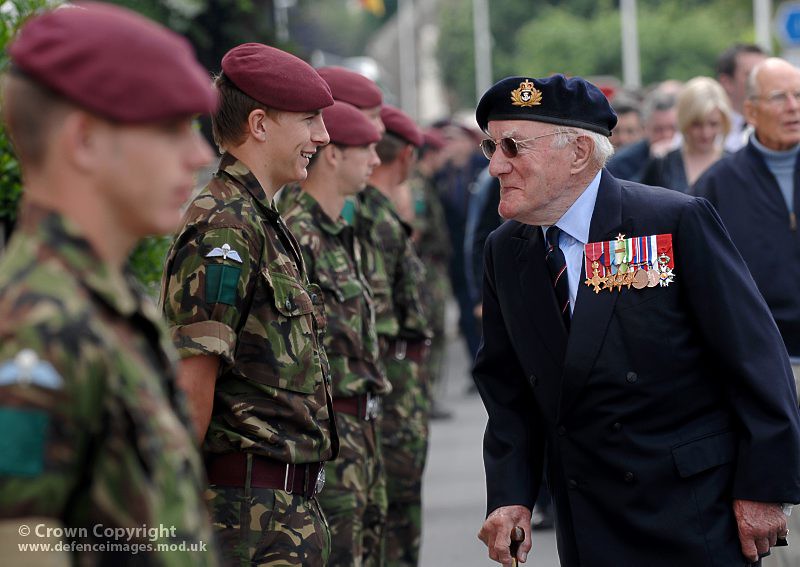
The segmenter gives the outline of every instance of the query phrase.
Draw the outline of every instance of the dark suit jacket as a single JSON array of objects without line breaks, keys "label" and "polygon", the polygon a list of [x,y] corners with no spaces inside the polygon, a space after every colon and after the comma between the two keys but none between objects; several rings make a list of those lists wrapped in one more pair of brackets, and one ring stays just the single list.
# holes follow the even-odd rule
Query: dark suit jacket
[{"label": "dark suit jacket", "polygon": [[604,170],[590,229],[590,241],[665,233],[672,233],[676,279],[670,286],[596,293],[582,283],[568,336],[560,318],[544,260],[545,253],[541,228],[508,221],[489,237],[485,257],[483,340],[473,373],[489,417],[483,444],[489,511],[512,503],[533,507],[546,451],[549,485],[554,498],[559,552],[563,566],[676,566],[744,565],[731,504],[734,498],[771,502],[800,502],[800,425],[791,370],[778,330],[753,281],[712,207],[704,200],[667,190],[618,181]]},{"label": "dark suit jacket", "polygon": [[[800,358],[800,235],[795,222],[793,227],[789,211],[776,179],[760,153],[751,142],[736,154],[721,159],[699,178],[693,190],[696,195],[707,198],[715,207],[749,268],[776,321],[790,355]],[[800,213],[800,160],[795,168],[793,207],[796,215]]]}]

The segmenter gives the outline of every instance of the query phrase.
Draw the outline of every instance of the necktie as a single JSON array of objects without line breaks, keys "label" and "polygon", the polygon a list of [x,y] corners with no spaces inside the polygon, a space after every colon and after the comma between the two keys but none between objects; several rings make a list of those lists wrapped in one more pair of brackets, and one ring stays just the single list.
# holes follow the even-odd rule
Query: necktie
[{"label": "necktie", "polygon": [[545,259],[551,278],[559,308],[567,331],[569,331],[571,318],[569,307],[569,291],[565,257],[563,252],[559,246],[559,237],[562,229],[552,225],[546,232],[547,248]]}]

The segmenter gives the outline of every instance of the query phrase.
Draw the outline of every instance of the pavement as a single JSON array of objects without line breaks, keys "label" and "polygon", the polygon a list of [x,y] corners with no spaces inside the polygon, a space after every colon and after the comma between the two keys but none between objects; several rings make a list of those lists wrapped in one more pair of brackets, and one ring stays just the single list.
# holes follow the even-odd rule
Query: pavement
[{"label": "pavement", "polygon": [[[448,313],[449,338],[444,370],[438,398],[442,406],[453,413],[452,419],[431,421],[429,451],[423,486],[423,536],[420,567],[499,567],[497,563],[488,558],[487,547],[476,538],[485,516],[485,479],[482,460],[482,440],[487,418],[486,413],[478,395],[465,393],[470,383],[469,372],[471,366],[464,342],[455,335],[454,313],[451,307]],[[554,531],[534,531],[532,549],[525,565],[529,567],[558,567]]]}]

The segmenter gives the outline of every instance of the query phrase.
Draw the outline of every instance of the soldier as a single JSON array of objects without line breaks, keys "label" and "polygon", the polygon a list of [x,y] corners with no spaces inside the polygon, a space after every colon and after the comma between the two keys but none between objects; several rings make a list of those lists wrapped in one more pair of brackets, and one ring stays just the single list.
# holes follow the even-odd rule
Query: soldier
[{"label": "soldier", "polygon": [[446,346],[445,325],[445,308],[452,295],[448,271],[452,251],[441,201],[434,180],[435,175],[442,163],[442,149],[446,142],[437,129],[431,128],[424,133],[424,144],[421,150],[415,173],[410,180],[414,193],[414,243],[425,268],[425,282],[420,287],[421,297],[428,315],[432,337],[428,358],[422,369],[423,381],[428,384],[431,392],[431,402],[430,419],[450,418],[451,414],[437,403],[437,399]]},{"label": "soldier", "polygon": [[[188,408],[175,380],[177,357],[154,307],[131,279],[124,264],[139,238],[174,231],[180,220],[180,209],[194,186],[194,172],[211,160],[211,151],[192,124],[192,114],[212,112],[218,100],[210,82],[185,39],[125,9],[86,2],[79,7],[49,11],[29,21],[9,48],[12,66],[3,83],[4,119],[22,168],[25,188],[17,229],[0,264],[0,424],[4,433],[0,453],[0,554],[5,564],[81,564],[216,565],[210,522],[201,496],[205,482],[199,455],[188,428]],[[43,551],[24,553],[19,543],[60,543],[55,556]]]},{"label": "soldier", "polygon": [[368,187],[358,195],[359,202],[356,219],[358,234],[367,251],[369,277],[375,298],[377,330],[381,341],[381,357],[393,390],[385,399],[381,439],[387,475],[387,492],[389,504],[386,529],[386,557],[388,565],[417,565],[421,532],[421,482],[427,451],[427,414],[429,407],[429,392],[420,375],[430,343],[429,325],[419,295],[419,288],[424,278],[424,271],[410,239],[411,228],[401,221],[390,201],[390,196],[408,177],[415,163],[416,147],[422,146],[422,135],[411,119],[394,107],[384,106],[381,115],[387,131],[376,148],[382,163],[374,170]]},{"label": "soldier", "polygon": [[381,367],[371,294],[363,273],[360,243],[354,239],[353,228],[340,216],[345,199],[362,191],[373,168],[380,163],[374,148],[381,136],[376,127],[356,108],[346,103],[337,101],[322,113],[332,142],[316,155],[309,166],[309,177],[300,185],[284,189],[279,207],[290,229],[299,238],[310,280],[320,285],[325,296],[327,328],[324,344],[330,363],[340,451],[337,460],[325,463],[326,487],[319,499],[330,526],[332,543],[330,564],[340,566],[360,565],[374,566],[383,565],[382,533],[387,509],[385,476],[380,450],[377,418],[380,398],[391,388]]},{"label": "soldier", "polygon": [[329,139],[319,110],[333,103],[328,86],[308,64],[287,53],[255,42],[234,47],[222,59],[222,71],[215,82],[222,101],[211,122],[215,141],[224,152],[216,175],[191,203],[177,237],[168,254],[162,292],[162,305],[184,364],[180,383],[188,391],[203,446],[210,485],[208,495],[216,528],[227,564],[324,565],[331,545],[328,529],[315,495],[321,490],[323,462],[336,457],[338,444],[331,403],[328,362],[320,340],[325,328],[323,298],[318,287],[309,283],[300,248],[273,205],[274,192],[284,184],[305,179],[309,160]]}]

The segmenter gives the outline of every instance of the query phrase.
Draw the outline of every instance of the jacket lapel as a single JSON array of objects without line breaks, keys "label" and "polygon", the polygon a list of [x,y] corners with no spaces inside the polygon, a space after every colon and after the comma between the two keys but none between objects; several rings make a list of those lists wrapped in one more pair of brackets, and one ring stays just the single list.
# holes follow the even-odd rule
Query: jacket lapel
[{"label": "jacket lapel", "polygon": [[[545,255],[544,239],[540,226],[521,225],[512,238],[518,269],[520,307],[525,310],[524,317],[527,326],[532,324],[536,329],[546,349],[559,367],[563,365],[567,341],[567,333],[560,315],[544,259]],[[548,298],[543,301],[532,301],[528,298]]]},{"label": "jacket lapel", "polygon": [[[610,291],[604,290],[597,294],[588,286],[583,283],[586,272],[582,272],[566,353],[562,387],[560,415],[564,415],[587,381],[605,337],[615,304],[619,295],[618,291]],[[621,186],[605,169],[602,174],[597,199],[590,226],[589,242],[612,240],[620,233],[631,236],[622,225]]]}]

